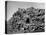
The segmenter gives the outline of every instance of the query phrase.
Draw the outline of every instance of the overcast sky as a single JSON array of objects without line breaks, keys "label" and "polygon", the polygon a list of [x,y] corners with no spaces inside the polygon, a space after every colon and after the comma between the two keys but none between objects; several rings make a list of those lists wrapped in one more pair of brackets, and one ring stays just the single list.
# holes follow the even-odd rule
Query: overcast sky
[{"label": "overcast sky", "polygon": [[13,13],[17,11],[18,8],[25,8],[32,7],[39,8],[43,9],[44,7],[44,3],[40,3],[30,2],[22,2],[18,1],[20,2],[14,1],[8,1],[7,4],[7,21],[12,17]]}]

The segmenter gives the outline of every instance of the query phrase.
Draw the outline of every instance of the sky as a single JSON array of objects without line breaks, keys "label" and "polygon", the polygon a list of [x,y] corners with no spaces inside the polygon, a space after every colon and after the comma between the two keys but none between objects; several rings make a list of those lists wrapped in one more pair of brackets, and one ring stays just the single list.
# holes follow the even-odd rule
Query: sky
[{"label": "sky", "polygon": [[15,12],[19,9],[17,8],[26,8],[24,9],[31,7],[39,8],[40,9],[44,9],[45,7],[44,3],[40,3],[36,2],[38,3],[34,2],[26,2],[14,1],[8,1],[7,4],[7,21],[11,18],[14,13]]}]

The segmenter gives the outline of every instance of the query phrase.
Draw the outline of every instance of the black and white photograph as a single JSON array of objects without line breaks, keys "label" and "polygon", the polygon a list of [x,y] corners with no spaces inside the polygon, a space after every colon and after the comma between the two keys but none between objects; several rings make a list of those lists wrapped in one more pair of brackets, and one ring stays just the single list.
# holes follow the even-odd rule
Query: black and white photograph
[{"label": "black and white photograph", "polygon": [[45,4],[43,3],[34,2],[30,2],[18,1],[5,1],[5,34],[15,34],[28,33],[32,33],[45,32]]}]

